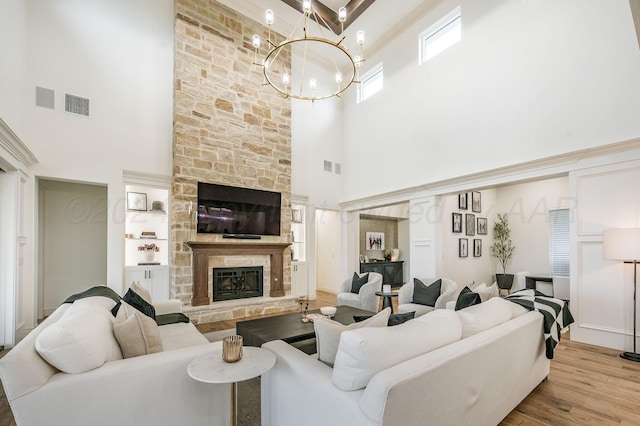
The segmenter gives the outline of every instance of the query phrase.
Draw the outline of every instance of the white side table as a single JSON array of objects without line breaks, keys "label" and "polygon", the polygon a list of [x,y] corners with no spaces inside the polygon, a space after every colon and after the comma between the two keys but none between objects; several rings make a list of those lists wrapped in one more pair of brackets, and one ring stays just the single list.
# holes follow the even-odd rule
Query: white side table
[{"label": "white side table", "polygon": [[235,363],[227,363],[222,360],[222,348],[214,351],[208,355],[200,357],[194,360],[188,365],[187,370],[188,375],[195,380],[202,382],[220,384],[231,383],[231,411],[230,422],[231,426],[236,426],[237,422],[237,382],[252,379],[264,373],[270,369],[275,365],[276,359],[275,354],[268,350],[256,347],[244,346],[242,359]]}]

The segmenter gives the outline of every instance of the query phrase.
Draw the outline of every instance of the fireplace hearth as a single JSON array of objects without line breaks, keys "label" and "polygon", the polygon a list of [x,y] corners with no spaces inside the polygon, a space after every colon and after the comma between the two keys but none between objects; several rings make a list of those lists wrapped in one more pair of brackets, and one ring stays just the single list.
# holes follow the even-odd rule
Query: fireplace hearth
[{"label": "fireplace hearth", "polygon": [[255,267],[229,267],[219,268],[217,267],[212,269],[213,284],[212,298],[213,302],[219,301],[232,300],[263,296],[263,266],[257,266]]}]

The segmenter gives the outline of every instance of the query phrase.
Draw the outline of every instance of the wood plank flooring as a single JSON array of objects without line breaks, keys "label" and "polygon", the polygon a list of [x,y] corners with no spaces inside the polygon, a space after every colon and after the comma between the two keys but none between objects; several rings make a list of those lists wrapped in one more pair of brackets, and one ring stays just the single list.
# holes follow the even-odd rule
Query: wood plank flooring
[{"label": "wood plank flooring", "polygon": [[[640,364],[625,360],[619,357],[619,351],[570,341],[564,334],[560,344],[556,349],[549,376],[513,411],[500,423],[505,426],[520,425],[524,426],[541,425],[640,425]],[[0,388],[0,426],[11,426],[15,424],[3,391]],[[309,309],[336,304],[336,296],[330,293],[318,292],[316,300],[310,302]],[[235,320],[197,326],[203,332],[227,329],[235,326]],[[7,351],[1,351],[0,357],[4,355]],[[397,303],[394,297],[394,310]]]}]

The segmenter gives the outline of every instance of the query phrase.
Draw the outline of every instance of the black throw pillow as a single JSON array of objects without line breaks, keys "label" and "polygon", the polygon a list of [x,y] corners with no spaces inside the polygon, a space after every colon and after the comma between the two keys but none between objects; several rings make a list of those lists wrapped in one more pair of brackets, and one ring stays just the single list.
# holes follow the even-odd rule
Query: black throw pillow
[{"label": "black throw pillow", "polygon": [[455,311],[481,303],[481,299],[479,294],[471,291],[468,286],[465,286],[458,297],[455,307]]},{"label": "black throw pillow", "polygon": [[427,286],[417,278],[414,278],[414,282],[413,303],[434,307],[437,300],[441,293],[441,286],[443,280],[439,279]]},{"label": "black throw pillow", "polygon": [[357,294],[359,293],[361,287],[368,282],[368,279],[369,273],[366,274],[361,277],[355,272],[352,278],[352,282],[351,291],[352,293]]},{"label": "black throw pillow", "polygon": [[[393,314],[390,315],[387,326],[392,326],[399,325],[415,317],[415,311],[412,312]],[[373,315],[354,315],[353,318],[355,322],[360,322],[367,319]]]},{"label": "black throw pillow", "polygon": [[136,293],[132,289],[128,289],[127,293],[125,295],[122,300],[138,310],[144,314],[155,320],[155,308]]},{"label": "black throw pillow", "polygon": [[117,316],[117,313],[121,305],[121,301],[118,301],[117,303],[111,310],[112,315],[115,317]]}]

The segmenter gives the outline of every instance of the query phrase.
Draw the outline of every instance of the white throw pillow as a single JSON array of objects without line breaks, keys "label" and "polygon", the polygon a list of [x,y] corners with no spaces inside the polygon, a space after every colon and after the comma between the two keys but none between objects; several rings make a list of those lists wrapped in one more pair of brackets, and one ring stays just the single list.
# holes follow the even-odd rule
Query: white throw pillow
[{"label": "white throw pillow", "polygon": [[513,309],[511,306],[513,303],[498,297],[494,297],[487,301],[461,310],[455,311],[461,320],[462,326],[462,338],[465,338],[492,327],[498,325],[511,319],[513,315]]},{"label": "white throw pillow", "polygon": [[485,283],[482,283],[476,287],[473,291],[479,294],[481,299],[481,302],[485,302],[494,297],[498,295],[498,291],[497,282],[490,286],[488,288]]},{"label": "white throw pillow", "polygon": [[134,357],[163,351],[163,347],[158,325],[154,320],[123,301],[118,311],[113,328],[113,332],[119,344],[124,358]]},{"label": "white throw pillow", "polygon": [[337,353],[341,335],[344,331],[349,330],[366,327],[386,327],[391,312],[390,308],[386,308],[370,318],[363,321],[347,325],[344,325],[336,321],[324,318],[318,318],[314,320],[314,328],[316,336],[316,340],[318,359],[328,365],[333,366]]},{"label": "white throw pillow", "polygon": [[455,312],[450,310],[438,309],[430,312],[415,319],[393,327],[383,328],[370,328],[346,331],[342,334],[335,361],[332,379],[334,385],[343,391],[352,391],[366,387],[373,376],[379,372],[405,361],[461,339],[462,329],[460,320]]},{"label": "white throw pillow", "polygon": [[62,318],[45,329],[37,336],[35,344],[36,350],[43,359],[60,371],[73,374],[85,372],[102,366],[105,362],[123,358],[113,332],[113,317],[109,310],[100,308],[96,309],[97,305],[89,302],[76,304],[77,300],[65,313]]},{"label": "white throw pillow", "polygon": [[151,304],[152,302],[151,296],[150,292],[146,288],[139,284],[139,282],[133,282],[130,287],[131,289],[132,290],[145,300],[147,303]]}]

